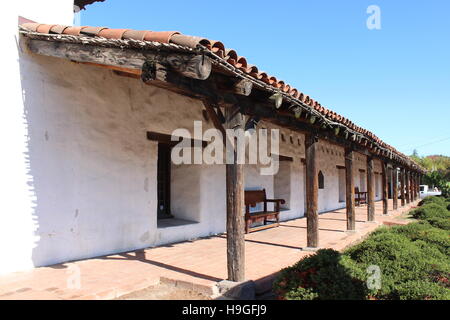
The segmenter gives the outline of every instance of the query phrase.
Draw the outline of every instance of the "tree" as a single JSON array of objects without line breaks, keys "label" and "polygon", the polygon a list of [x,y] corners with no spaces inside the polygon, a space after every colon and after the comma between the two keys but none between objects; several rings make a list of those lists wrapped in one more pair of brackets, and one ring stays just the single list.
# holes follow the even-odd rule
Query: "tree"
[{"label": "tree", "polygon": [[428,172],[424,177],[423,183],[428,185],[432,187],[436,187],[442,190],[447,190],[450,182],[450,157],[439,155],[435,155],[423,157],[420,157],[417,151],[416,149],[410,157],[416,162],[428,171]]}]

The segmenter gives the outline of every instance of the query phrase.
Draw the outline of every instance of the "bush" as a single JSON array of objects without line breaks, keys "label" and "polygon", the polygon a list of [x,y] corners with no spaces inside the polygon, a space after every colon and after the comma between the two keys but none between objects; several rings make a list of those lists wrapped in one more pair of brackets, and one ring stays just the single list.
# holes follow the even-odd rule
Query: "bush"
[{"label": "bush", "polygon": [[443,205],[443,203],[439,205],[436,201],[435,203],[427,203],[416,209],[415,209],[411,212],[411,216],[416,219],[423,220],[425,220],[431,218],[450,218],[450,213]]},{"label": "bush", "polygon": [[[440,218],[430,218],[426,220],[433,226],[440,229],[450,231],[450,219]],[[450,208],[450,205],[449,206]]]},{"label": "bush", "polygon": [[444,197],[434,196],[429,196],[420,201],[418,205],[421,206],[432,203],[437,204],[443,206],[446,204],[446,200]]},{"label": "bush", "polygon": [[[275,283],[274,289],[281,299],[367,299],[368,297],[376,299],[449,299],[450,293],[450,244],[449,219],[433,217],[426,221],[421,221],[404,226],[399,226],[379,229],[362,242],[348,249],[342,255],[333,250],[320,250],[314,255],[304,258],[295,265],[282,271]],[[371,274],[367,273],[367,268],[373,265],[379,266],[381,273],[381,289],[367,289],[366,282]]]},{"label": "bush", "polygon": [[[381,232],[370,237],[361,243],[347,250],[344,254],[348,255],[365,269],[371,265],[377,265],[380,269],[382,273],[382,285],[380,290],[372,290],[371,295],[379,299],[396,299],[395,290],[399,285],[408,281],[420,280],[429,276],[429,271],[433,269],[433,264],[441,263],[439,259],[446,259],[445,255],[438,250],[430,249],[425,253],[422,246],[415,245],[407,236],[398,233],[390,232]],[[440,265],[439,272],[443,271]]]},{"label": "bush", "polygon": [[449,289],[447,290],[438,284],[433,282],[420,280],[418,281],[409,281],[399,285],[396,289],[396,298],[402,300],[446,300],[450,299]]},{"label": "bush", "polygon": [[[434,227],[427,221],[420,221],[420,222],[407,225],[406,226],[393,228],[392,231],[405,236],[414,241],[420,240],[426,242],[428,246],[432,246],[439,250],[445,254],[450,254],[450,233],[446,230]],[[445,221],[449,222],[449,219],[439,219]]]},{"label": "bush", "polygon": [[275,293],[282,299],[310,300],[351,299],[364,299],[367,294],[366,286],[364,281],[360,280],[362,273],[353,262],[346,257],[342,257],[339,252],[329,249],[322,249],[312,256],[306,257],[293,266],[282,270],[274,285]]}]

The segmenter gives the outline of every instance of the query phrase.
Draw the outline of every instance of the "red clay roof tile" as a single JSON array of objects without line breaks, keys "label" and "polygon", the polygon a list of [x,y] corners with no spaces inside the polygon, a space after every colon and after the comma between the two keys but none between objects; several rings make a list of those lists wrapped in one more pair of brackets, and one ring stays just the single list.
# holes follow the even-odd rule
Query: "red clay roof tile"
[{"label": "red clay roof tile", "polygon": [[[185,35],[175,31],[151,31],[123,29],[112,29],[104,27],[70,27],[58,25],[50,25],[34,23],[23,23],[22,27],[32,32],[36,32],[45,34],[52,33],[77,36],[102,37],[110,39],[127,39],[151,41],[163,43],[170,43],[191,48],[196,48],[201,45],[206,48],[235,67],[252,77],[281,90],[294,98],[320,112],[330,119],[336,121],[370,137],[381,144],[381,140],[369,131],[357,126],[347,119],[336,113],[323,107],[313,99],[299,90],[290,86],[283,81],[269,75],[265,72],[259,71],[256,66],[248,64],[246,58],[238,55],[236,51],[232,49],[226,49],[222,42],[208,39],[202,37]],[[392,151],[401,154],[394,148],[384,144]]]}]

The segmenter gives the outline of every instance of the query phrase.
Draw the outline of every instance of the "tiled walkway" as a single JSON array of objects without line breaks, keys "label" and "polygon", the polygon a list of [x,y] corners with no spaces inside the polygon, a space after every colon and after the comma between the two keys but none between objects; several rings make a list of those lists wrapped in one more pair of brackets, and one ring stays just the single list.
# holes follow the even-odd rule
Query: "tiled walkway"
[{"label": "tiled walkway", "polygon": [[[211,294],[215,283],[226,278],[226,235],[221,235],[203,239],[155,248],[68,263],[0,276],[0,299],[109,299],[157,284],[160,280]],[[301,250],[306,244],[306,218],[281,223],[280,227],[253,233],[246,235],[246,278],[264,283],[263,279],[285,267],[293,264],[302,257],[312,253]],[[357,208],[356,233],[347,233],[345,209],[339,210],[319,215],[319,246],[340,250],[357,241],[375,229],[381,224],[406,223],[397,217],[417,203],[389,212],[389,216],[382,216],[382,202],[376,202],[376,223],[367,223],[367,210],[365,206]],[[388,208],[392,208],[391,201]]]}]

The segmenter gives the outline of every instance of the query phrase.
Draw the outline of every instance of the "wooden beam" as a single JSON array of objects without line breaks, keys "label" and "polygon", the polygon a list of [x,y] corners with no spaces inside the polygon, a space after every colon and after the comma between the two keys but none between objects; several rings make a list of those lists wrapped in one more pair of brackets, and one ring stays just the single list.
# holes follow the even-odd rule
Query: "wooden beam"
[{"label": "wooden beam", "polygon": [[356,230],[355,209],[355,198],[354,181],[353,168],[354,150],[346,148],[345,151],[345,156],[346,178],[346,203],[347,225],[347,230]]},{"label": "wooden beam", "polygon": [[280,155],[278,154],[277,156],[279,161],[292,162],[294,161],[294,158],[289,156]]},{"label": "wooden beam", "polygon": [[319,243],[318,234],[318,173],[316,152],[318,141],[317,137],[311,134],[307,134],[305,137],[305,148],[306,170],[306,206],[307,228],[307,246],[310,248],[317,248]]},{"label": "wooden beam", "polygon": [[240,95],[247,96],[248,96],[251,94],[253,86],[253,84],[251,81],[247,80],[239,80],[233,87],[233,93]]},{"label": "wooden beam", "polygon": [[225,146],[226,144],[226,131],[220,119],[220,116],[216,112],[212,103],[207,99],[202,99],[204,105],[206,110],[216,129],[218,129],[221,133],[223,137],[223,140]]},{"label": "wooden beam", "polygon": [[[175,136],[165,134],[154,132],[147,132],[147,139],[153,141],[155,141],[173,146],[177,145],[181,140],[182,139],[188,139],[184,137],[176,137],[179,140],[173,142],[172,137],[175,137]],[[206,141],[201,140],[189,139],[191,142],[191,147],[195,147],[196,143],[194,142],[198,142],[197,145],[202,145],[203,149],[204,148],[208,145],[208,142]]]},{"label": "wooden beam", "polygon": [[28,43],[28,47],[31,52],[42,55],[66,59],[78,62],[89,63],[119,67],[127,69],[134,69],[141,70],[144,63],[149,60],[157,62],[169,67],[170,69],[187,77],[195,79],[204,80],[208,78],[211,73],[212,67],[211,59],[202,55],[178,53],[166,53],[158,51],[154,51],[133,49],[103,47],[94,45],[30,39]]},{"label": "wooden beam", "polygon": [[[92,44],[85,44],[28,39],[28,47],[30,51],[37,54],[67,59],[72,61],[106,67],[112,69],[119,75],[135,78],[139,75],[145,62],[151,61],[163,65],[169,70],[191,79],[205,80],[210,77],[212,70],[211,60],[203,55],[188,53],[167,53],[155,50],[142,50],[136,49],[103,47]],[[150,83],[191,97],[198,97],[202,95],[217,98],[217,93],[212,90],[194,90],[200,83],[192,83],[188,85],[180,85],[179,81],[169,81],[166,77],[162,83],[157,81]],[[306,127],[309,132],[318,133],[325,140],[345,147],[349,142],[338,135],[343,135],[337,127],[326,131],[320,128],[321,124],[314,125],[316,117],[310,116],[308,123],[300,124],[300,128]],[[223,90],[232,94],[249,98],[251,93],[258,90],[253,90],[253,83],[245,79],[239,80],[232,80],[232,87]],[[380,154],[379,150],[368,151],[364,148],[360,148],[362,153]],[[298,130],[300,121],[296,121],[294,126]],[[215,73],[216,80],[224,76]],[[362,145],[367,146],[367,141],[359,141]],[[274,106],[267,102],[269,111]],[[297,120],[294,114],[289,113],[290,117]],[[284,118],[283,122],[293,124]],[[359,148],[354,142],[352,148]],[[250,105],[255,102],[250,99],[249,100]],[[380,156],[387,157],[387,153]],[[265,92],[262,96],[268,95]],[[353,136],[354,141],[357,136]]]},{"label": "wooden beam", "polygon": [[374,161],[372,157],[368,157],[367,160],[367,193],[368,201],[367,199],[368,204],[367,209],[368,217],[368,221],[375,221],[375,197],[374,186],[375,182],[374,175]]},{"label": "wooden beam", "polygon": [[214,74],[214,80],[216,84],[218,89],[222,91],[244,96],[248,96],[252,93],[253,85],[251,81],[244,79],[240,80],[236,80],[236,79],[232,77],[228,77],[220,74]]},{"label": "wooden beam", "polygon": [[[234,163],[230,164],[226,164],[226,190],[227,218],[226,222],[227,240],[227,260],[228,280],[238,282],[245,281],[245,233],[244,210],[245,205],[244,198],[244,165],[237,163],[237,151],[235,146],[234,151]],[[229,108],[225,110],[226,128],[235,130],[242,129],[243,131],[245,125],[243,117],[239,111]],[[234,145],[237,146],[236,140]]]},{"label": "wooden beam", "polygon": [[398,171],[396,167],[394,167],[392,171],[393,179],[393,209],[396,210],[398,209]]},{"label": "wooden beam", "polygon": [[383,214],[388,214],[388,171],[387,164],[386,162],[382,162],[382,192],[383,210]]}]

